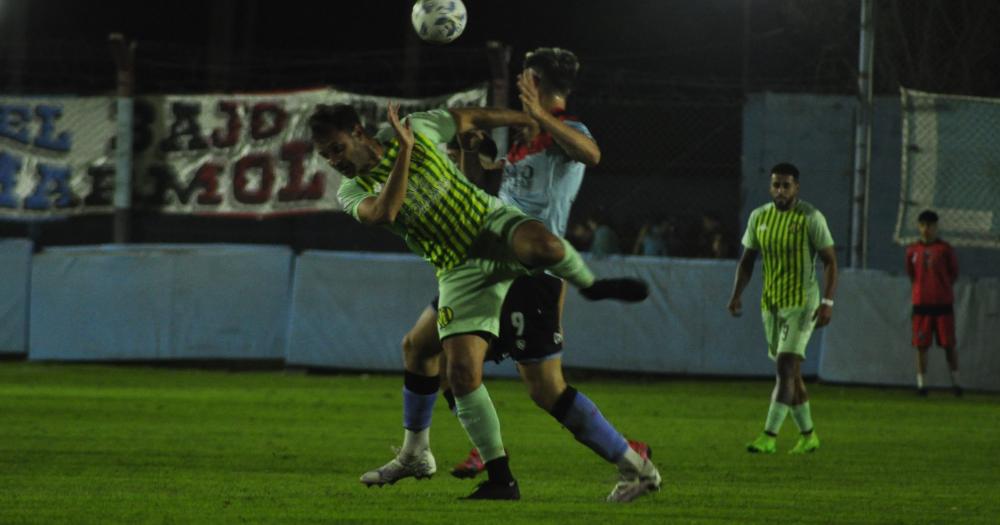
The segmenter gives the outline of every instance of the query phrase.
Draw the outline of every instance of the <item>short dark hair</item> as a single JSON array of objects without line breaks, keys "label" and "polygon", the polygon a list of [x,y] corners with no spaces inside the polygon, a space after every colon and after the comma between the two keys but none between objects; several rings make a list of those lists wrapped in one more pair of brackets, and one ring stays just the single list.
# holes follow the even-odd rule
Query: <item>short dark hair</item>
[{"label": "short dark hair", "polygon": [[313,138],[323,137],[334,131],[344,131],[349,132],[353,131],[356,126],[360,124],[360,118],[356,110],[353,106],[346,104],[337,104],[331,105],[323,104],[319,104],[308,120],[308,124],[311,130]]},{"label": "short dark hair", "polygon": [[568,50],[555,47],[542,47],[526,53],[523,68],[526,69],[530,68],[536,70],[540,75],[542,80],[555,91],[567,96],[573,89],[580,64],[575,54]]},{"label": "short dark hair", "polygon": [[780,175],[791,175],[797,183],[799,180],[799,171],[797,167],[790,163],[784,162],[776,165],[771,169],[770,173]]},{"label": "short dark hair", "polygon": [[918,219],[918,223],[932,224],[936,224],[939,220],[938,216],[934,211],[930,210],[924,210],[919,214]]}]

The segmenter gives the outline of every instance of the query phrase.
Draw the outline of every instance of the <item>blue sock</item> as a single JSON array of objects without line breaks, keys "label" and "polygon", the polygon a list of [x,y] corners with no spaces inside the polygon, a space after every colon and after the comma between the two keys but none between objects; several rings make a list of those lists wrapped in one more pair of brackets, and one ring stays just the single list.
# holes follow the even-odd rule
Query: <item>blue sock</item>
[{"label": "blue sock", "polygon": [[422,430],[431,426],[432,417],[434,404],[437,397],[437,393],[425,395],[417,394],[403,387],[403,405],[404,409],[403,414],[403,427],[409,430],[416,431]]},{"label": "blue sock", "polygon": [[609,462],[616,462],[625,454],[629,446],[625,439],[604,417],[598,408],[591,400],[571,386],[567,386],[550,413],[569,430],[573,433],[574,437]]},{"label": "blue sock", "polygon": [[439,376],[427,377],[411,373],[407,371],[404,374],[403,401],[403,428],[416,432],[430,427],[435,402],[440,382]]}]

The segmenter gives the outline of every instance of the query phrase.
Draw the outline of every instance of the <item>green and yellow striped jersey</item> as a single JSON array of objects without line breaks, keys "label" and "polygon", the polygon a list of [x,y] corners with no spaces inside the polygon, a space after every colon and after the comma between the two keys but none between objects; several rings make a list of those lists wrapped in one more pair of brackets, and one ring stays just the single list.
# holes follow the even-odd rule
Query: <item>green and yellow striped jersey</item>
[{"label": "green and yellow striped jersey", "polygon": [[804,307],[807,303],[807,294],[818,294],[816,271],[816,254],[820,250],[834,245],[824,215],[813,206],[800,199],[793,208],[786,211],[779,211],[772,202],[755,209],[751,214],[742,241],[745,248],[760,251],[763,257],[763,284],[761,307],[765,309]]},{"label": "green and yellow striped jersey", "polygon": [[[500,206],[498,201],[471,183],[437,146],[447,142],[455,135],[455,122],[446,109],[411,114],[408,118],[416,140],[411,156],[407,189],[402,208],[395,221],[388,228],[403,237],[410,249],[433,264],[438,271],[447,270],[464,261],[469,249],[482,230],[488,213]],[[399,145],[392,129],[388,128],[375,137],[385,148],[382,158],[370,172],[352,179],[344,178],[338,193],[343,208],[358,220],[357,207],[366,198],[378,195],[390,175],[399,152]]]}]

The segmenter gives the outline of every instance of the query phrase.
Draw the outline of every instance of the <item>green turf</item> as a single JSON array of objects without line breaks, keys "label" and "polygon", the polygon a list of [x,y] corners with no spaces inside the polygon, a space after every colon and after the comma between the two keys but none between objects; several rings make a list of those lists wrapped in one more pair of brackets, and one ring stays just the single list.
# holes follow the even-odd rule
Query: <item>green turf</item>
[{"label": "green turf", "polygon": [[521,502],[457,502],[475,483],[452,478],[445,472],[469,451],[468,440],[442,401],[438,403],[431,437],[440,472],[430,481],[404,480],[388,488],[363,488],[358,475],[391,459],[390,447],[401,442],[400,376],[325,376],[278,372],[228,372],[155,368],[1,362],[0,367],[0,523],[176,523],[275,522],[479,524],[558,523],[1000,523],[1000,396],[970,393],[960,400],[940,391],[923,400],[907,390],[811,385],[813,414],[823,445],[817,453],[796,458],[785,453],[795,442],[795,424],[788,419],[779,438],[779,454],[764,456],[747,455],[742,446],[760,431],[772,386],[767,381],[679,380],[580,380],[575,382],[626,435],[651,442],[664,479],[663,491],[625,506],[604,503],[616,473],[528,400],[519,382],[488,380],[522,492]]}]

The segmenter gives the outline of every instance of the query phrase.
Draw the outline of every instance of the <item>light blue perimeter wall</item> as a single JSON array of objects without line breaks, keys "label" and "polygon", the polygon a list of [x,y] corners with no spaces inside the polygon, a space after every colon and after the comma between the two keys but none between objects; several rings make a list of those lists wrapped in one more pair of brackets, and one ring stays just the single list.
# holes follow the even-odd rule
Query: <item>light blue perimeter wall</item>
[{"label": "light blue perimeter wall", "polygon": [[[433,271],[427,263],[415,256],[311,251],[294,258],[286,248],[233,246],[132,246],[53,249],[35,256],[32,263],[29,358],[40,360],[283,359],[290,365],[401,373],[401,340],[437,292]],[[644,303],[588,302],[572,289],[567,295],[564,322],[566,343],[563,358],[566,367],[640,373],[773,377],[774,365],[768,357],[760,314],[760,265],[743,296],[743,316],[733,318],[726,309],[736,265],[735,261],[629,257],[588,261],[599,276],[637,276],[651,283],[651,297]],[[832,324],[812,335],[803,372],[832,382],[912,385],[915,354],[910,342],[908,279],[877,271],[842,271]],[[1000,322],[1000,279],[961,279],[956,288],[956,313],[963,382],[970,388],[1000,391],[1000,344],[992,335]],[[947,372],[940,350],[932,350],[930,384],[947,385]],[[516,372],[510,361],[486,366],[487,375],[514,376]]]},{"label": "light blue perimeter wall", "polygon": [[32,242],[21,239],[0,240],[0,266],[3,270],[3,277],[0,281],[0,354],[20,355],[28,352],[28,328],[30,277],[32,253]]},{"label": "light blue perimeter wall", "polygon": [[276,359],[284,358],[293,257],[291,250],[285,247],[222,245],[129,245],[50,249],[34,257],[32,273],[30,360]]},{"label": "light blue perimeter wall", "polygon": [[[772,376],[773,365],[767,356],[759,309],[759,285],[756,280],[745,292],[746,315],[734,319],[725,311],[736,264],[732,261],[710,261],[630,257],[589,262],[600,276],[630,275],[641,277],[652,283],[652,296],[645,302],[634,306],[611,301],[595,302],[584,301],[574,289],[567,294],[564,324],[566,342],[563,359],[566,366],[610,371],[755,376]],[[402,371],[401,340],[436,293],[436,285],[431,267],[416,256],[361,254],[333,252],[306,252],[299,257],[296,267],[287,359],[289,364],[363,370]],[[815,375],[819,349],[819,337],[814,337],[804,372]],[[517,375],[513,365],[508,360],[498,366],[490,362],[485,369],[489,375]]]},{"label": "light blue perimeter wall", "polygon": [[[841,275],[835,308],[835,322],[824,334],[819,378],[835,382],[911,386],[915,384],[916,358],[911,342],[912,333],[911,322],[910,284],[908,278],[875,271],[845,271]],[[1000,324],[1000,279],[961,279],[955,286],[955,318],[961,382],[967,388],[1000,391],[1000,341],[996,337],[996,329]],[[950,386],[950,380],[944,354],[940,348],[934,347],[929,350],[928,384],[932,386]]]},{"label": "light blue perimeter wall", "polygon": [[[566,366],[587,369],[642,373],[773,377],[775,364],[768,358],[759,307],[761,270],[759,263],[743,297],[743,316],[733,318],[726,309],[736,267],[736,262],[666,258],[620,257],[588,261],[599,276],[638,276],[651,283],[651,298],[640,304],[586,301],[574,290],[568,291],[564,319],[566,345],[562,358]],[[288,364],[346,369],[402,372],[401,339],[437,292],[431,266],[414,256],[321,252],[306,252],[296,262],[292,312],[287,355]],[[831,324],[813,334],[802,371],[829,381],[909,386],[914,382],[914,350],[910,347],[909,280],[883,272],[844,270]],[[957,285],[958,350],[963,363],[962,380],[970,388],[1000,391],[1000,344],[988,336],[1000,322],[1000,280],[963,278]],[[930,384],[947,385],[947,372],[940,350],[932,350]],[[508,360],[499,365],[487,364],[487,375],[516,375],[513,365]]]}]

